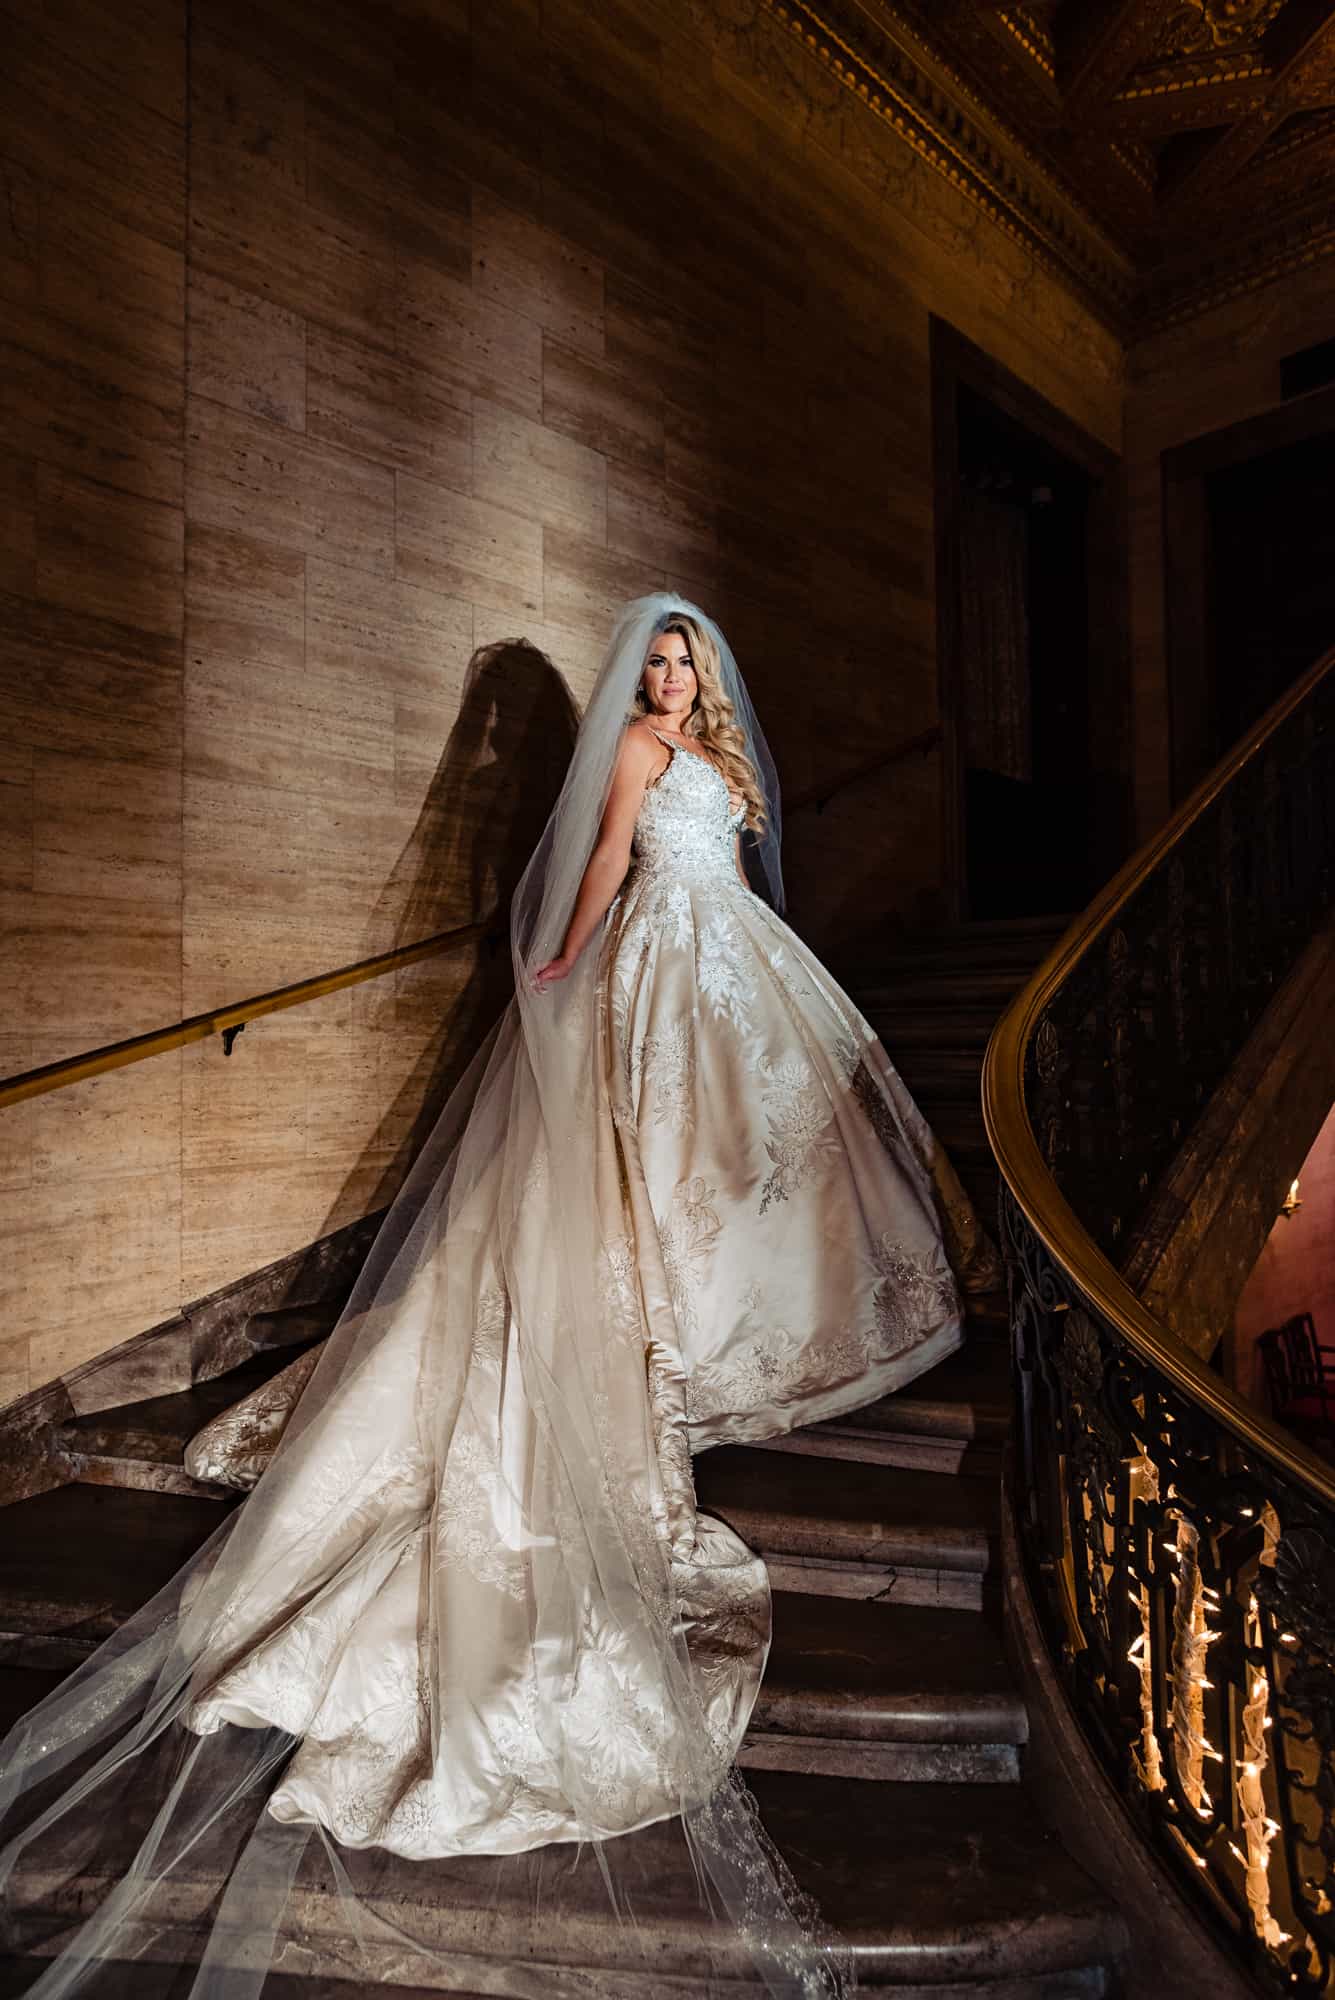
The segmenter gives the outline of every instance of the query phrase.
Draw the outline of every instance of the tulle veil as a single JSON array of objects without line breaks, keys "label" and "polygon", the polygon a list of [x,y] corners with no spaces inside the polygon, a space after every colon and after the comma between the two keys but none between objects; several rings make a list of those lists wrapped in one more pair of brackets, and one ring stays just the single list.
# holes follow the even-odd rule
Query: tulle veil
[{"label": "tulle veil", "polygon": [[[718,644],[723,683],[766,797],[768,824],[747,855],[751,874],[781,908],[779,794],[772,761],[729,646],[707,615],[672,593],[633,601],[618,615],[559,799],[514,898],[509,922],[516,995],[434,1127],[387,1216],[261,1483],[162,1592],[19,1724],[0,1751],[0,1870],[5,1946],[33,1963],[35,2000],[82,1993],[257,2000],[272,1973],[483,1991],[489,1939],[501,1928],[539,1993],[553,1939],[588,1922],[591,1867],[623,1948],[617,1995],[699,1990],[719,1977],[785,1997],[845,1993],[854,1983],[849,1963],[796,1891],[707,1712],[674,1557],[706,1551],[708,1520],[668,1508],[657,1468],[687,1438],[654,1436],[624,1252],[608,1224],[609,1129],[591,1053],[598,1046],[599,954],[595,939],[564,982],[538,995],[529,974],[558,951],[597,832],[648,642],[673,610],[699,618]],[[560,1703],[530,1717],[531,1827],[547,1825],[547,1838],[515,1837],[513,1851],[413,1859],[413,1791],[381,1798],[362,1758],[361,1842],[270,1809],[339,1655],[309,1646],[289,1710],[239,1721],[217,1697],[233,1664],[260,1643],[281,1648],[294,1616],[337,1633],[406,1566],[414,1581],[423,1771],[451,1752],[459,1717],[491,1693],[497,1648],[539,1653],[548,1676],[578,1678],[589,1628],[661,1734],[661,1786],[644,1800],[643,1820],[684,1843],[699,1902],[679,1933],[703,1926],[713,1942],[683,1984],[637,1959],[636,1926],[658,1890],[623,1800],[611,1826],[596,1755],[564,1733]],[[520,1460],[487,1469],[506,1499],[502,1555],[519,1579],[488,1593],[489,1538],[474,1551],[469,1618],[445,1617],[459,1578],[458,1510],[478,1469],[455,1445],[480,1397],[519,1411]],[[415,1358],[405,1380],[383,1365],[398,1343]],[[468,1773],[457,1779],[460,1825],[469,1822]]]}]

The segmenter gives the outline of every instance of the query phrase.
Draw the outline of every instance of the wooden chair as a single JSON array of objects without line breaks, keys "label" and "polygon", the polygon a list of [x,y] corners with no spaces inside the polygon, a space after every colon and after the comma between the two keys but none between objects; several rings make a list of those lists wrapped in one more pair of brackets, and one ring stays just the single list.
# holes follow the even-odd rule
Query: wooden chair
[{"label": "wooden chair", "polygon": [[1259,1343],[1270,1406],[1277,1419],[1298,1433],[1311,1432],[1335,1440],[1335,1348],[1318,1341],[1311,1314],[1303,1313],[1260,1335]]}]

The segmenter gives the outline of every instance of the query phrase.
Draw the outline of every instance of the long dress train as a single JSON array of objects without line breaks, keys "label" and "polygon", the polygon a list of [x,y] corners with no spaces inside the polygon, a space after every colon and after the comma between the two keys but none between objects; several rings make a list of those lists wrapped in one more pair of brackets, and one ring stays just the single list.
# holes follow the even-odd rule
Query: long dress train
[{"label": "long dress train", "polygon": [[[740,817],[715,766],[672,743],[672,758],[638,813],[632,870],[603,927],[585,1079],[595,1101],[602,1322],[617,1332],[596,1358],[597,1449],[664,1543],[714,1765],[726,1768],[748,1723],[769,1642],[765,1568],[728,1527],[695,1509],[691,1454],[724,1441],[758,1441],[873,1400],[934,1364],[961,1342],[959,1280],[978,1290],[997,1283],[997,1255],[869,1024],[791,929],[738,878],[733,858]],[[347,1846],[375,1844],[412,1856],[512,1852],[549,1841],[626,1830],[678,1809],[682,1793],[670,1700],[659,1699],[657,1672],[622,1622],[602,1615],[598,1580],[543,1575],[576,1545],[559,1460],[525,1386],[514,1294],[541,1288],[562,1161],[538,1140],[512,1195],[517,1224],[499,1269],[488,1219],[502,1192],[480,1180],[353,1380],[339,1384],[250,1560],[236,1611],[213,1632],[188,1722],[196,1731],[274,1723],[302,1740],[268,1804],[276,1818],[321,1823]],[[312,1362],[308,1358],[200,1432],[187,1460],[196,1475],[248,1485],[263,1467]],[[416,1442],[433,1387],[433,1309],[446,1267],[472,1304],[473,1340],[440,1472]]]}]

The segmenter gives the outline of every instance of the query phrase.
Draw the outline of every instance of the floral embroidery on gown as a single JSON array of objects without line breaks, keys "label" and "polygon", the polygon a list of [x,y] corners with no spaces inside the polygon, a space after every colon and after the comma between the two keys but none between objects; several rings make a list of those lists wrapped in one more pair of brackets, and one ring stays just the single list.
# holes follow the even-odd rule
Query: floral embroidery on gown
[{"label": "floral embroidery on gown", "polygon": [[[765,1567],[726,1525],[696,1512],[690,1455],[722,1441],[758,1441],[871,1401],[935,1364],[961,1342],[959,1281],[983,1289],[999,1281],[997,1255],[868,1023],[795,934],[737,876],[733,852],[742,814],[713,764],[671,743],[671,759],[638,813],[630,873],[604,924],[588,1044],[597,1129],[601,1340],[578,1361],[591,1375],[598,1450],[668,1554],[677,1629],[684,1629],[710,1757],[725,1772],[749,1721],[769,1643]],[[278,1818],[322,1823],[348,1845],[377,1844],[411,1856],[499,1853],[641,1825],[680,1809],[683,1785],[654,1630],[665,1606],[605,1608],[596,1575],[568,1572],[579,1538],[558,1461],[526,1401],[512,1343],[523,1340],[488,1235],[498,1191],[479,1183],[461,1217],[448,1280],[471,1304],[473,1345],[439,1474],[417,1446],[419,1417],[432,1391],[434,1265],[419,1272],[354,1384],[335,1388],[313,1438],[298,1435],[281,1522],[265,1522],[242,1605],[219,1619],[189,1719],[195,1731],[275,1723],[302,1739],[269,1803]],[[254,1485],[314,1365],[309,1355],[199,1432],[186,1457],[196,1477]],[[541,1271],[551,1162],[539,1148],[526,1173],[510,1255]],[[629,1549],[633,1575],[653,1578],[652,1552]]]},{"label": "floral embroidery on gown", "polygon": [[1000,1266],[948,1164],[866,1020],[796,934],[738,878],[733,854],[745,807],[733,808],[721,773],[702,756],[661,737],[673,754],[637,816],[633,868],[607,923],[599,988],[605,999],[601,1057],[618,1134],[648,1319],[664,1293],[682,1355],[692,1451],[725,1441],[760,1441],[877,1399],[946,1357],[963,1337],[958,1280],[975,1290],[999,1283]]}]

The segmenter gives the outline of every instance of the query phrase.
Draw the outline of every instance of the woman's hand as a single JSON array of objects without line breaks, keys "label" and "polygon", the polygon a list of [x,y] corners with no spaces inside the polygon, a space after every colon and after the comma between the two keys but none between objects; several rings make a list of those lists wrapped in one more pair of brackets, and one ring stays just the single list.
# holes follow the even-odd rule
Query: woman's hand
[{"label": "woman's hand", "polygon": [[563,955],[549,961],[532,975],[532,983],[536,993],[543,993],[549,986],[567,978],[573,967],[573,960]]}]

